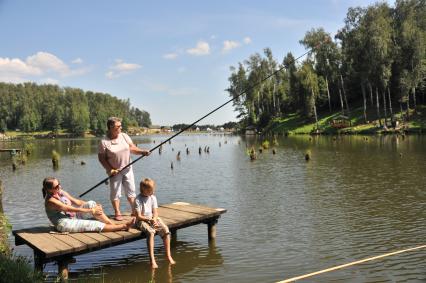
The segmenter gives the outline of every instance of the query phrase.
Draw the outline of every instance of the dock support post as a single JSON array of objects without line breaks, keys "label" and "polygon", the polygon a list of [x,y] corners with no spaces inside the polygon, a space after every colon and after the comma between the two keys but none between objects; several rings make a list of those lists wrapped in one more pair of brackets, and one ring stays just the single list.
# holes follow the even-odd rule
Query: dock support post
[{"label": "dock support post", "polygon": [[36,271],[44,272],[43,271],[43,259],[42,255],[41,255],[34,251],[34,267]]},{"label": "dock support post", "polygon": [[61,282],[66,282],[68,279],[68,262],[65,260],[58,260],[57,265],[58,263],[58,274],[61,280]]},{"label": "dock support post", "polygon": [[208,227],[208,239],[211,240],[215,239],[216,237],[216,225],[218,221],[218,219],[216,218],[211,221],[207,223]]},{"label": "dock support post", "polygon": [[176,243],[177,239],[177,230],[175,229],[170,231],[171,233],[171,241],[172,243]]},{"label": "dock support post", "polygon": [[58,274],[61,280],[61,282],[67,282],[69,274],[68,275],[68,271],[69,273],[68,264],[76,261],[71,257],[66,257],[57,260],[58,268]]}]

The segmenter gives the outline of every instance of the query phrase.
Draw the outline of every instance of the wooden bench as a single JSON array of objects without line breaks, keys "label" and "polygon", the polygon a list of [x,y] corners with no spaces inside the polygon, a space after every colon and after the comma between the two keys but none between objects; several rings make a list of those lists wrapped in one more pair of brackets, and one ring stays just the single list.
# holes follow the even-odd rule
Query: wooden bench
[{"label": "wooden bench", "polygon": [[[95,232],[65,233],[56,232],[53,227],[44,226],[13,231],[16,246],[25,244],[32,248],[34,253],[34,261],[35,269],[42,271],[44,263],[56,261],[58,265],[58,272],[62,279],[68,279],[68,264],[74,262],[74,256],[138,240],[145,238],[145,235],[136,229],[132,228],[128,231],[93,233]],[[176,237],[176,230],[199,224],[207,224],[209,240],[216,238],[216,224],[220,215],[226,212],[225,209],[209,207],[181,202],[159,206],[159,215],[170,229],[173,238]],[[130,215],[124,215],[125,220],[129,219]]]}]

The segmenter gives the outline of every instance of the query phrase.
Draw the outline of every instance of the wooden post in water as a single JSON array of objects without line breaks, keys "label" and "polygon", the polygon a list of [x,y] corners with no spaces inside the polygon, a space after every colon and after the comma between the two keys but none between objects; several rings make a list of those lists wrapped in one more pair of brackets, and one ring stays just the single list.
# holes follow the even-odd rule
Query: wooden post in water
[{"label": "wooden post in water", "polygon": [[176,243],[177,239],[177,230],[174,229],[170,231],[171,235],[171,243],[174,243],[172,244]]},{"label": "wooden post in water", "polygon": [[214,240],[216,237],[216,225],[218,221],[218,219],[216,218],[211,221],[207,223],[208,227],[208,239],[210,240]]},{"label": "wooden post in water", "polygon": [[67,281],[68,279],[68,262],[65,260],[61,260],[59,261],[58,262],[58,274],[60,277],[62,282]]},{"label": "wooden post in water", "polygon": [[34,267],[36,271],[44,272],[43,271],[43,256],[42,256],[36,252],[34,250]]},{"label": "wooden post in water", "polygon": [[66,257],[62,258],[57,261],[58,267],[58,274],[60,277],[62,282],[66,282],[68,281],[69,273],[68,264],[70,263],[74,263],[75,261],[76,260],[72,257]]}]

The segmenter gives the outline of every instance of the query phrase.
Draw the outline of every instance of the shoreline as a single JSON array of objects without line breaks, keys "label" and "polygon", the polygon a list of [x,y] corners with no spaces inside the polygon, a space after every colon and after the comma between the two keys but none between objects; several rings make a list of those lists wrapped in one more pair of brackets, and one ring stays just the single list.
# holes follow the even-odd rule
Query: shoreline
[{"label": "shoreline", "polygon": [[[317,123],[311,119],[308,119],[297,113],[290,114],[285,117],[277,118],[271,121],[265,128],[261,130],[264,133],[273,134],[296,135],[368,135],[399,135],[426,134],[426,106],[420,105],[416,111],[410,109],[410,118],[408,121],[405,117],[406,112],[398,112],[393,114],[393,120],[389,116],[385,122],[385,118],[375,119],[365,122],[363,117],[361,108],[354,108],[350,118],[341,114],[341,112],[330,113],[319,115]],[[370,118],[375,114],[369,113]]]},{"label": "shoreline", "polygon": [[[56,133],[43,131],[39,132],[33,132],[29,133],[13,131],[8,131],[4,134],[0,132],[0,141],[13,141],[22,140],[45,139],[60,139],[83,138],[100,138],[104,135],[95,135],[88,132],[83,135],[77,135],[72,133],[62,132]],[[138,132],[132,131],[128,131],[124,133],[126,133],[130,136],[134,137],[135,136],[165,135],[172,135],[176,132],[166,132],[150,131]],[[224,135],[233,134],[236,132],[231,132],[227,131],[221,132],[195,131],[189,131],[182,134],[219,134]]]}]

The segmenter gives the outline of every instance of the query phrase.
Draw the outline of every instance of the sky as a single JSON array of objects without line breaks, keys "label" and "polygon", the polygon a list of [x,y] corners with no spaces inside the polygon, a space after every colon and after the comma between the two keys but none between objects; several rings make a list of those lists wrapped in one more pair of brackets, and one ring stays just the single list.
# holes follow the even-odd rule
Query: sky
[{"label": "sky", "polygon": [[[18,83],[29,81],[41,84],[56,84],[62,87],[72,87],[90,91],[107,93],[122,99],[129,99],[132,106],[149,112],[153,124],[158,125],[190,124],[230,99],[226,89],[229,85],[230,67],[237,65],[256,53],[263,54],[264,48],[271,48],[274,58],[280,63],[289,51],[296,57],[304,53],[305,49],[299,42],[310,29],[322,27],[333,36],[343,26],[348,8],[372,5],[376,1],[362,0],[274,0],[226,0],[204,1],[195,0],[169,1],[156,1],[134,0],[125,1],[75,0],[71,1],[55,0],[26,1],[20,0],[0,0],[0,81]],[[237,121],[237,114],[231,103],[198,123],[219,125],[231,121]]]}]

